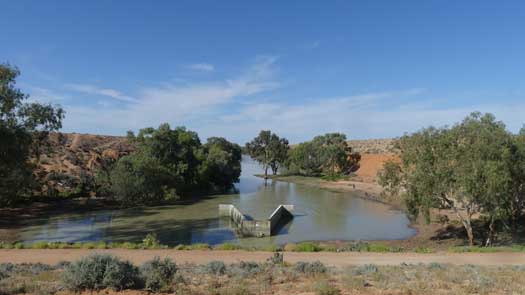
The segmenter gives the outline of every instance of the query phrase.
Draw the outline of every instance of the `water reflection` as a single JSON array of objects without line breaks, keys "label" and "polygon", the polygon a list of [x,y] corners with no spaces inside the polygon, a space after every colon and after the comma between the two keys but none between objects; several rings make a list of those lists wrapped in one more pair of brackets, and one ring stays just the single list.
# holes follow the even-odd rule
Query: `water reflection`
[{"label": "water reflection", "polygon": [[[237,242],[247,245],[281,244],[309,240],[352,240],[401,239],[409,237],[416,231],[408,227],[409,221],[405,215],[383,204],[366,200],[347,194],[337,193],[289,183],[269,181],[267,186],[262,179],[254,177],[253,174],[261,173],[260,167],[250,159],[244,157],[241,181],[235,186],[239,193],[212,197],[182,205],[177,205],[102,211],[74,214],[65,214],[38,220],[29,220],[19,233],[19,240],[26,242],[47,241],[65,241],[69,242],[92,241],[122,242],[127,241],[140,242],[149,232],[156,232],[162,243],[170,245],[197,243],[216,244],[226,242]],[[222,203],[232,203],[244,212],[257,219],[266,219],[279,204],[291,204],[295,205],[294,220],[279,228],[276,236],[261,238],[237,238],[232,225],[228,219],[218,217],[218,205]]]}]

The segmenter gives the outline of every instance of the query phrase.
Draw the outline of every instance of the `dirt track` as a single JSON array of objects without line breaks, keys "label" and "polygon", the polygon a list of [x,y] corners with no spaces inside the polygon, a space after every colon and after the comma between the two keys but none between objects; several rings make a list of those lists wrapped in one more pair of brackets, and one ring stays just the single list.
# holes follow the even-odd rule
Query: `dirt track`
[{"label": "dirt track", "polygon": [[[8,262],[15,263],[34,263],[39,262],[49,264],[55,264],[61,261],[71,261],[92,253],[110,253],[138,264],[151,259],[156,256],[165,257],[169,256],[177,262],[182,263],[186,262],[200,264],[206,263],[215,260],[219,260],[229,263],[244,261],[253,261],[262,262],[273,254],[269,252],[229,251],[206,251],[194,250],[190,251],[172,250],[130,250],[120,249],[98,250],[76,249],[55,249],[51,250],[29,249],[22,250],[0,250],[0,263]],[[495,265],[525,265],[525,253],[438,253],[428,254],[406,253],[358,253],[354,252],[338,253],[326,252],[310,253],[284,252],[284,260],[291,263],[302,261],[312,261],[319,260],[327,265],[339,267],[350,265],[368,264],[387,265],[398,265],[402,263],[412,264],[436,262],[450,264]]]}]

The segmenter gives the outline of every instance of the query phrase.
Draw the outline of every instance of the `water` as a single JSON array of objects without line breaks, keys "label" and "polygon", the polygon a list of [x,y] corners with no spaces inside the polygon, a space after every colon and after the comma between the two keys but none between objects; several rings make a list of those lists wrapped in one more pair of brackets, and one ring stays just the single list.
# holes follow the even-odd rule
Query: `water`
[{"label": "water", "polygon": [[[290,183],[269,181],[266,187],[262,179],[252,176],[256,173],[261,173],[260,167],[249,158],[244,158],[242,165],[243,170],[240,181],[236,186],[240,193],[210,197],[196,201],[188,201],[187,204],[90,212],[86,213],[64,214],[53,216],[43,219],[28,220],[18,234],[18,240],[29,243],[40,241],[54,241],[77,242],[93,241],[120,242],[130,241],[139,242],[150,232],[156,232],[161,243],[169,245],[199,243],[217,244],[227,242],[239,243],[248,246],[259,246],[271,244],[283,244],[291,242],[331,240],[378,240],[405,239],[415,234],[415,230],[409,227],[409,220],[403,213],[383,204],[359,198],[349,193],[338,193]],[[232,203],[244,213],[256,219],[266,219],[279,204],[295,204],[294,219],[278,230],[276,236],[261,238],[238,238],[230,221],[226,218],[218,218],[218,205]]]}]

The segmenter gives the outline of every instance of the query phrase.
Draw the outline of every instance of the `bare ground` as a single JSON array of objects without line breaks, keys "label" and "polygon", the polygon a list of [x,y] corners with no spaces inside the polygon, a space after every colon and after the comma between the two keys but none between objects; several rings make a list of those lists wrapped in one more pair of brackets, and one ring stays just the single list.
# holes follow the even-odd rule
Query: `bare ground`
[{"label": "bare ground", "polygon": [[[227,263],[233,263],[245,261],[263,262],[273,254],[272,252],[254,251],[220,251],[192,250],[188,251],[180,250],[138,250],[116,249],[97,250],[81,249],[13,249],[9,250],[0,250],[0,263],[43,263],[52,265],[62,261],[73,261],[93,253],[103,253],[112,254],[137,264],[150,260],[156,256],[163,257],[170,257],[178,263],[188,263],[203,264],[217,260]],[[429,254],[407,253],[385,253],[351,252],[338,253],[330,252],[303,253],[298,252],[284,252],[284,261],[291,263],[302,261],[320,261],[328,266],[341,267],[355,265],[373,264],[380,265],[398,265],[404,263],[410,264],[429,263],[435,262],[444,264],[465,265],[525,265],[525,253],[450,253],[442,252]]]}]

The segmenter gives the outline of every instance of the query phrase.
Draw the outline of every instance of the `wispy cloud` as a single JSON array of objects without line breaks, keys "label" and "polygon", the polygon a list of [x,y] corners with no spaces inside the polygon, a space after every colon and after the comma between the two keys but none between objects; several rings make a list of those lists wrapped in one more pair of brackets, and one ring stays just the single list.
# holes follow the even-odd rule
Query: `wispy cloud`
[{"label": "wispy cloud", "polygon": [[[222,107],[235,103],[237,98],[248,99],[253,95],[272,90],[280,86],[274,78],[274,70],[275,57],[258,57],[255,62],[242,75],[228,79],[203,83],[186,83],[182,85],[175,83],[160,83],[161,86],[143,88],[139,91],[132,103],[117,107],[100,109],[84,106],[69,107],[65,125],[68,129],[75,130],[82,129],[89,126],[95,130],[110,130],[110,133],[121,133],[125,130],[142,128],[148,126],[156,126],[163,122],[167,122],[176,125],[182,124],[196,126],[202,122],[218,116]],[[90,93],[101,94],[101,89],[95,88],[88,85],[76,85],[75,90]],[[116,96],[123,96],[119,91],[109,93],[106,88],[104,93]]]},{"label": "wispy cloud", "polygon": [[92,85],[86,84],[66,84],[65,87],[66,89],[82,93],[94,95],[98,95],[108,97],[125,102],[138,102],[135,98],[125,95],[119,91],[114,89],[108,88],[104,88]]},{"label": "wispy cloud", "polygon": [[195,63],[197,64],[192,64],[187,67],[193,70],[205,72],[211,72],[215,70],[215,68],[212,64],[204,63]]},{"label": "wispy cloud", "polygon": [[24,88],[28,89],[30,95],[30,99],[31,101],[35,101],[43,103],[57,103],[61,102],[67,98],[67,95],[60,93],[57,92],[53,90],[41,87],[29,85],[26,85]]},{"label": "wispy cloud", "polygon": [[[138,90],[132,97],[112,88],[102,88],[87,84],[69,84],[67,90],[103,96],[125,102],[121,103],[107,99],[94,104],[67,104],[68,100],[64,100],[67,113],[64,131],[110,134],[124,134],[126,130],[134,130],[167,122],[174,126],[183,125],[198,132],[201,137],[224,136],[239,143],[245,143],[262,129],[270,129],[287,138],[294,143],[310,139],[314,136],[328,132],[341,132],[352,138],[394,137],[429,125],[440,126],[453,124],[473,111],[491,112],[506,122],[511,130],[515,131],[524,123],[520,114],[525,113],[525,98],[505,105],[487,99],[476,104],[463,105],[443,104],[451,101],[451,96],[445,97],[437,96],[430,89],[418,88],[367,92],[329,97],[306,97],[302,99],[277,99],[275,90],[282,90],[288,84],[281,81],[276,56],[259,56],[239,74],[205,82],[187,80],[182,83],[174,81],[162,81]],[[44,98],[57,97],[54,92],[44,89],[34,88],[31,93],[36,97]]]}]

